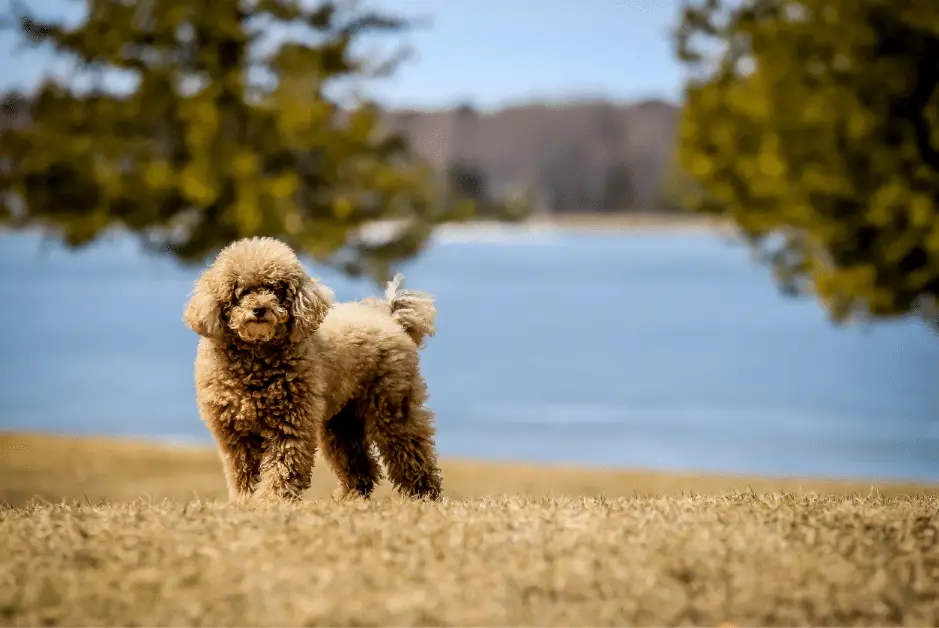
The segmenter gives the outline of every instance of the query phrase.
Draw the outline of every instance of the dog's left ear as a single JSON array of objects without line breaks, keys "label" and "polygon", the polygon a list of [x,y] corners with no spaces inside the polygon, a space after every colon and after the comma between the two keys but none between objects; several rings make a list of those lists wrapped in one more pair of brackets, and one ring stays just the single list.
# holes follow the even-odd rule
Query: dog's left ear
[{"label": "dog's left ear", "polygon": [[291,332],[291,341],[296,342],[315,331],[322,322],[334,301],[334,294],[329,288],[305,275],[299,282],[300,284],[294,297],[291,307],[291,315],[293,324]]}]

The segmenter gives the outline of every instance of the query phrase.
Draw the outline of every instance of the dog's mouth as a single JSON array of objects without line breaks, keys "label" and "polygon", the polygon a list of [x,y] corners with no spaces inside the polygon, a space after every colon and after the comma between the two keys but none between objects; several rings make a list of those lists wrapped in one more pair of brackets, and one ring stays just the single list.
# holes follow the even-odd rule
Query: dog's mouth
[{"label": "dog's mouth", "polygon": [[275,321],[268,318],[253,318],[244,322],[245,326],[255,328],[266,328],[275,326]]},{"label": "dog's mouth", "polygon": [[275,336],[276,330],[276,326],[273,321],[261,320],[250,320],[244,322],[236,331],[242,340],[249,342],[265,342],[270,340]]}]

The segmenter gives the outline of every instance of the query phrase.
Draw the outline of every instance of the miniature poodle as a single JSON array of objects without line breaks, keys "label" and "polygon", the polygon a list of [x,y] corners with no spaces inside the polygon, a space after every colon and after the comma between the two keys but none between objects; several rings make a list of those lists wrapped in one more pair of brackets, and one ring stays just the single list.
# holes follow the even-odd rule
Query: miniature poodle
[{"label": "miniature poodle", "polygon": [[318,445],[339,479],[338,498],[353,494],[367,498],[382,475],[375,456],[376,449],[396,490],[411,497],[439,499],[442,483],[435,446],[433,413],[424,404],[428,393],[420,371],[418,352],[426,336],[433,335],[436,311],[431,295],[400,289],[400,274],[389,284],[384,298],[334,304],[332,291],[309,276],[291,248],[276,239],[255,237],[236,241],[225,247],[197,281],[183,317],[186,324],[201,337],[194,367],[199,413],[218,443],[231,501],[298,499],[309,486]]}]

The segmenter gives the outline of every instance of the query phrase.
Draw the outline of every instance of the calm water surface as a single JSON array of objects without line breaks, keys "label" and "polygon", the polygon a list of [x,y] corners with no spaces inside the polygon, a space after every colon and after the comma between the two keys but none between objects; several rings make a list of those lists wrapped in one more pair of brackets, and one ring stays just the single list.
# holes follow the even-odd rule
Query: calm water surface
[{"label": "calm water surface", "polygon": [[[780,297],[766,270],[751,263],[745,248],[714,236],[664,233],[588,234],[574,232],[520,233],[484,242],[441,236],[424,256],[404,268],[410,286],[433,291],[439,300],[439,331],[424,351],[423,362],[438,420],[440,452],[464,457],[751,473],[939,479],[939,339],[915,321],[847,329],[834,329],[816,303]],[[112,239],[76,254],[45,245],[33,234],[0,235],[0,427],[86,434],[114,434],[180,441],[211,441],[195,410],[192,367],[197,337],[181,323],[181,312],[197,270],[141,254],[131,239]],[[344,300],[374,293],[370,285],[313,268]]]}]

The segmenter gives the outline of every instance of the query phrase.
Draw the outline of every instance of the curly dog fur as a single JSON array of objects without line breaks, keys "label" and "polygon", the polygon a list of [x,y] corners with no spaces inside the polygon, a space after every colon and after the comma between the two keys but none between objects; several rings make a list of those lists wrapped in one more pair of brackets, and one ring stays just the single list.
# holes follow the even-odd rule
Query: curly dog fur
[{"label": "curly dog fur", "polygon": [[183,318],[187,325],[201,336],[194,369],[199,413],[218,443],[231,501],[252,499],[298,499],[309,486],[318,445],[339,480],[338,497],[349,495],[369,496],[381,474],[373,448],[378,450],[394,488],[408,496],[438,499],[442,491],[434,438],[433,414],[424,404],[428,393],[420,372],[418,351],[426,336],[433,335],[436,310],[429,294],[400,290],[401,276],[389,284],[385,299],[334,304],[331,290],[309,277],[290,246],[271,238],[247,238],[228,245],[198,279]]}]

